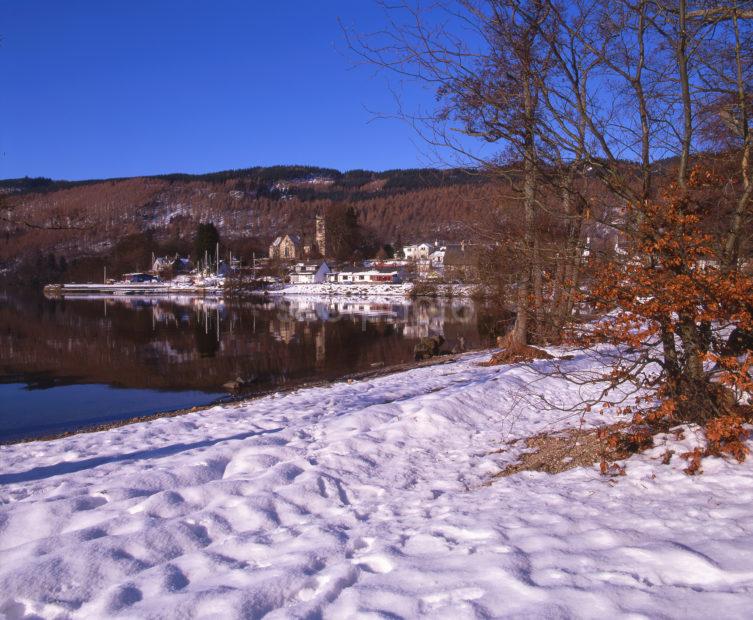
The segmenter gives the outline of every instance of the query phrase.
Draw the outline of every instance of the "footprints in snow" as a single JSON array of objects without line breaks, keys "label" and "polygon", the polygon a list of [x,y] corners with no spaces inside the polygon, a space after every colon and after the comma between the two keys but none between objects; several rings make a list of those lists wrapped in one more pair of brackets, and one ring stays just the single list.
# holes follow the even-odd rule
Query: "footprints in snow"
[{"label": "footprints in snow", "polygon": [[134,585],[130,584],[118,586],[110,597],[107,606],[107,611],[111,613],[117,613],[137,603],[143,599],[142,591]]},{"label": "footprints in snow", "polygon": [[349,506],[351,503],[341,481],[333,477],[326,475],[319,475],[317,479],[317,484],[320,495],[327,499],[335,497],[345,506]]},{"label": "footprints in snow", "polygon": [[353,560],[357,567],[370,573],[385,574],[391,572],[395,566],[387,556],[376,554],[378,555],[366,556],[362,557],[357,560]]},{"label": "footprints in snow", "polygon": [[485,593],[484,589],[473,587],[466,587],[444,592],[437,593],[421,597],[422,606],[424,611],[428,611],[451,604],[462,602],[472,601],[481,598]]},{"label": "footprints in snow", "polygon": [[392,571],[394,567],[393,562],[385,555],[377,553],[371,553],[376,539],[371,537],[364,537],[353,540],[351,550],[346,552],[345,557],[349,559],[351,566],[340,563],[320,566],[318,572],[310,577],[296,595],[300,602],[309,603],[316,600],[331,602],[335,600],[343,590],[356,584],[360,575],[364,573],[380,575],[386,574]]}]

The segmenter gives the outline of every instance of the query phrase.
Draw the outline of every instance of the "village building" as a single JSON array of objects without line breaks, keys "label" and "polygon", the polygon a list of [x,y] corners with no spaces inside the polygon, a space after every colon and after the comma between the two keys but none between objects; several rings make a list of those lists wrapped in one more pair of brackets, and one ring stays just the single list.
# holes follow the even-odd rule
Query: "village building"
[{"label": "village building", "polygon": [[228,262],[221,259],[217,264],[216,271],[216,275],[225,277],[230,275],[233,273],[238,273],[240,270],[240,262],[237,258],[233,258]]},{"label": "village building", "polygon": [[347,267],[335,272],[330,272],[327,276],[327,281],[331,283],[344,284],[398,284],[402,282],[402,276],[398,270],[390,269],[363,269],[352,267]]},{"label": "village building", "polygon": [[444,265],[444,260],[447,249],[447,246],[440,246],[428,255],[428,261],[430,266],[436,269],[442,269]]},{"label": "village building", "polygon": [[391,270],[402,271],[409,265],[408,261],[400,259],[377,259],[373,260],[364,261],[364,267],[371,268],[375,268],[381,270]]},{"label": "village building", "polygon": [[417,261],[430,258],[429,256],[433,249],[432,245],[428,243],[421,243],[413,245],[408,245],[403,247],[403,254],[406,259],[413,261]]},{"label": "village building", "polygon": [[308,261],[297,263],[294,267],[293,271],[289,274],[291,284],[320,284],[326,281],[328,275],[331,271],[326,261]]},{"label": "village building", "polygon": [[128,273],[123,275],[123,280],[128,283],[132,284],[155,283],[161,282],[161,279],[153,274],[149,273],[139,272],[132,273]]},{"label": "village building", "polygon": [[296,235],[285,234],[277,237],[269,247],[269,258],[275,260],[294,260],[302,258],[303,254],[303,245],[300,238]]},{"label": "village building", "polygon": [[171,272],[173,274],[189,273],[195,267],[189,257],[182,257],[177,254],[173,256],[168,256],[158,257],[153,260],[152,267],[152,271],[155,273]]},{"label": "village building", "polygon": [[268,257],[273,260],[300,260],[305,258],[320,257],[324,258],[328,255],[327,234],[325,216],[318,213],[315,218],[315,227],[313,240],[308,235],[305,241],[299,235],[287,234],[277,236],[269,247]]}]

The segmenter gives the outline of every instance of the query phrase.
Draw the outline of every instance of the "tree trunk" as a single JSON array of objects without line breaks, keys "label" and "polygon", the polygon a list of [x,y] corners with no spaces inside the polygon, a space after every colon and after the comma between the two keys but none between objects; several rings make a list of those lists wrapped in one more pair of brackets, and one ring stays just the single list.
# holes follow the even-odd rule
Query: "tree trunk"
[{"label": "tree trunk", "polygon": [[680,187],[685,189],[687,185],[688,169],[693,130],[692,109],[690,90],[690,81],[688,71],[688,60],[687,45],[688,37],[686,19],[687,6],[685,0],[680,0],[678,5],[679,17],[678,27],[679,31],[675,47],[681,93],[681,97],[683,113],[683,127],[681,139],[681,151],[678,169],[678,182]]},{"label": "tree trunk", "polygon": [[753,181],[751,177],[751,159],[753,147],[753,139],[750,133],[748,114],[748,96],[745,85],[739,28],[736,14],[733,14],[733,25],[735,37],[736,80],[737,100],[740,117],[740,128],[743,145],[740,164],[743,187],[743,191],[737,202],[725,243],[723,258],[723,269],[734,269],[737,265],[741,232],[743,228],[744,216],[753,197]]},{"label": "tree trunk", "polygon": [[535,209],[537,174],[536,165],[535,130],[535,107],[532,78],[526,74],[523,87],[524,115],[523,140],[524,170],[523,201],[524,219],[523,262],[518,283],[516,317],[514,327],[505,339],[507,348],[520,347],[528,345],[529,331],[529,299],[531,284],[532,269],[536,267],[535,252]]}]

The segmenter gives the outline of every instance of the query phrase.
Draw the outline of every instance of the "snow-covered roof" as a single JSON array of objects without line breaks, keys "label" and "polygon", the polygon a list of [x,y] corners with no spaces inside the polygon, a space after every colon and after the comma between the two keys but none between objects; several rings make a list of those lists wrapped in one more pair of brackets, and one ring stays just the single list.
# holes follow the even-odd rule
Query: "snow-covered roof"
[{"label": "snow-covered roof", "polygon": [[276,247],[280,245],[286,238],[290,239],[294,245],[301,245],[301,241],[298,235],[285,234],[277,237],[271,245]]},{"label": "snow-covered roof", "polygon": [[329,266],[327,265],[326,261],[318,260],[320,261],[305,261],[297,263],[294,267],[294,271],[297,273],[315,273],[323,266],[329,270]]}]

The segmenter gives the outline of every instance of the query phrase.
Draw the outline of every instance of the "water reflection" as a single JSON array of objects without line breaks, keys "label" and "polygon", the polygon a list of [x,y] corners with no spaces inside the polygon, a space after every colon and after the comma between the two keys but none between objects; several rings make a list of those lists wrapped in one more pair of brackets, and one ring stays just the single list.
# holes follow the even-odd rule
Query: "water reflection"
[{"label": "water reflection", "polygon": [[[245,391],[251,393],[315,379],[331,379],[355,372],[412,360],[414,343],[423,336],[443,334],[450,348],[461,341],[468,348],[490,345],[499,321],[493,309],[467,300],[423,300],[416,302],[396,298],[374,299],[282,298],[268,297],[242,302],[182,297],[158,299],[149,297],[45,299],[39,296],[6,295],[0,297],[0,383],[22,384],[25,390],[54,389],[66,384],[95,384],[142,390],[221,392],[226,384],[241,377]],[[25,410],[22,396],[0,404],[2,416],[19,416]]]}]

